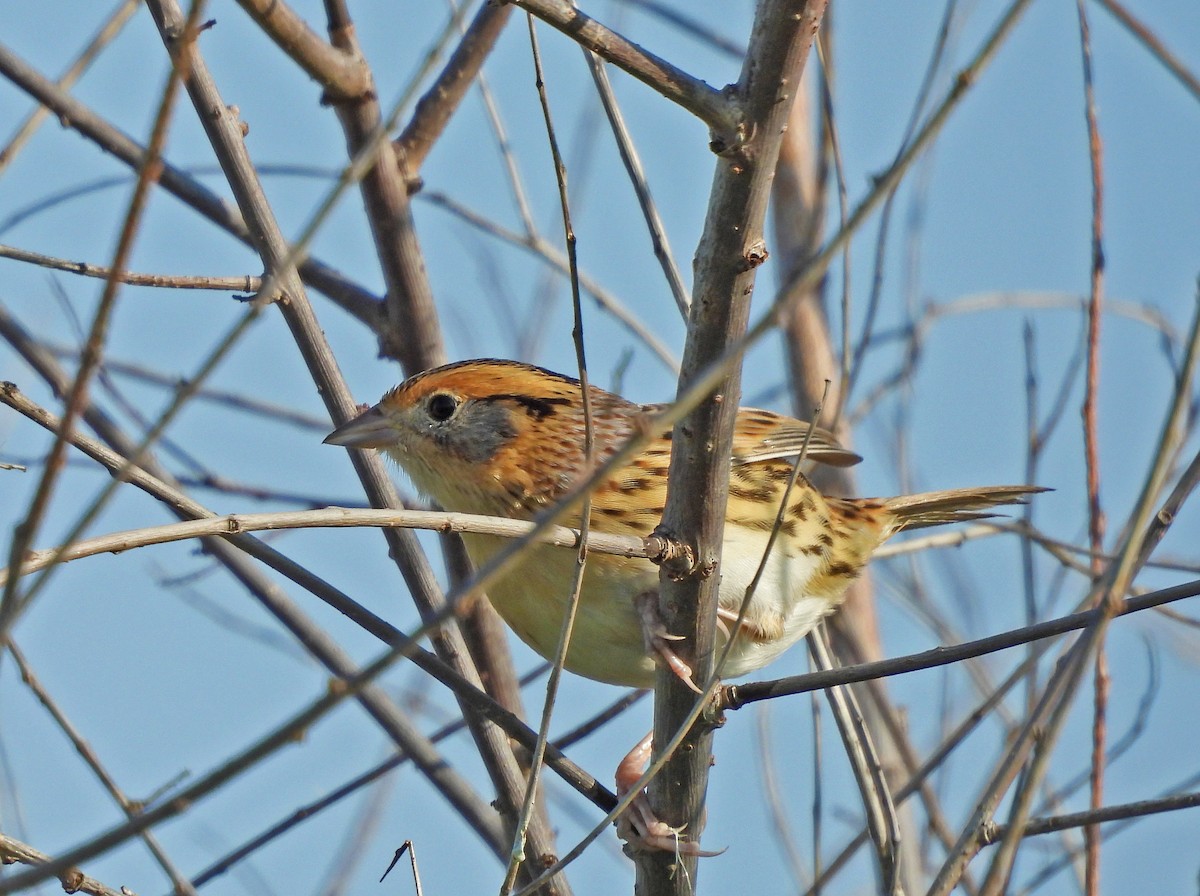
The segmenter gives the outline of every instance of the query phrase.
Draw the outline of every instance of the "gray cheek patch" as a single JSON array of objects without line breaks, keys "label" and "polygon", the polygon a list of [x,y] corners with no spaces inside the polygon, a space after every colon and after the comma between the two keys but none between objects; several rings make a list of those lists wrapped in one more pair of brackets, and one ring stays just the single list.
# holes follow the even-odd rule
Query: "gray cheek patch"
[{"label": "gray cheek patch", "polygon": [[483,463],[492,459],[502,447],[515,437],[516,431],[511,422],[511,410],[503,405],[487,400],[469,400],[449,421],[431,424],[430,433],[438,447],[470,463]]}]

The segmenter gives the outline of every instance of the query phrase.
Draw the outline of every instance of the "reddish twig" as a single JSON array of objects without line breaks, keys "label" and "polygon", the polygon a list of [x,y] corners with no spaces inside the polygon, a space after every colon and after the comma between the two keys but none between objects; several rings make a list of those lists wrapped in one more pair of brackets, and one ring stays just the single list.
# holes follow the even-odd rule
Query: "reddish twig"
[{"label": "reddish twig", "polygon": [[[1105,519],[1100,500],[1100,468],[1097,411],[1100,370],[1100,325],[1102,316],[1104,276],[1103,221],[1103,148],[1097,121],[1092,64],[1090,29],[1083,0],[1077,0],[1077,12],[1079,24],[1092,195],[1090,294],[1088,308],[1086,387],[1083,409],[1089,544],[1091,549],[1093,577],[1098,580],[1105,566],[1099,556],[1104,544]],[[1106,727],[1110,680],[1104,641],[1097,644],[1095,661],[1090,790],[1090,808],[1098,811],[1103,803]],[[1086,847],[1085,896],[1099,896],[1100,852],[1100,832],[1097,824],[1084,827]]]}]

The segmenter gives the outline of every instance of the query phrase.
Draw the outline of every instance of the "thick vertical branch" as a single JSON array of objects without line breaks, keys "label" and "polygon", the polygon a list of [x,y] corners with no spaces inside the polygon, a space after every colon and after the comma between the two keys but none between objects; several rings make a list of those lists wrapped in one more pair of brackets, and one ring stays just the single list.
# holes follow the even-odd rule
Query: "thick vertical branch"
[{"label": "thick vertical branch", "polygon": [[[745,331],[756,269],[766,257],[763,224],[781,139],[804,64],[825,7],[823,0],[802,3],[766,0],[759,5],[742,74],[733,91],[742,111],[740,143],[723,153],[717,164],[705,228],[695,258],[695,286],[680,380],[681,393]],[[659,608],[668,631],[688,636],[696,678],[703,682],[711,675],[720,550],[728,488],[728,468],[740,381],[739,371],[733,369],[714,394],[691,411],[674,430],[668,492],[662,531],[695,547],[695,562],[686,570],[663,567]],[[650,802],[662,819],[695,840],[702,831],[708,769],[711,759],[711,732],[696,727],[650,787]],[[695,859],[658,854],[639,857],[637,891],[643,894],[692,893],[695,886]],[[659,671],[653,734],[657,749],[676,734],[692,712],[695,695],[669,671]]]}]

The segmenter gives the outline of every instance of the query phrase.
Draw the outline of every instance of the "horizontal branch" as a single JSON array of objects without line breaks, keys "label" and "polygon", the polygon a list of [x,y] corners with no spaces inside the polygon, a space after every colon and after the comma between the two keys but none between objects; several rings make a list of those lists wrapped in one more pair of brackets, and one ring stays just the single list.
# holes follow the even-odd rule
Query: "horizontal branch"
[{"label": "horizontal branch", "polygon": [[[329,507],[317,510],[225,515],[112,533],[77,542],[64,549],[60,547],[29,552],[22,564],[21,575],[31,574],[54,562],[65,562],[105,553],[120,553],[131,549],[196,538],[240,535],[255,531],[309,528],[386,527],[426,529],[443,533],[466,532],[513,538],[524,537],[534,530],[534,524],[525,521],[460,513],[402,510]],[[654,557],[662,551],[661,539],[611,535],[592,532],[589,537],[588,550],[625,557]],[[576,529],[556,526],[538,534],[534,541],[567,548],[579,548],[580,531]],[[0,571],[0,586],[7,581],[8,569]]]},{"label": "horizontal branch", "polygon": [[[774,680],[726,686],[718,704],[720,709],[739,709],[750,703],[782,696],[804,693],[839,685],[893,676],[899,674],[947,665],[1039,640],[1086,628],[1097,620],[1097,611],[1089,610],[957,645],[946,647],[937,647],[923,652],[885,660],[848,666],[826,672],[816,672]],[[1200,580],[1122,600],[1113,616],[1122,616],[1200,594]]]},{"label": "horizontal branch", "polygon": [[[233,514],[115,532],[74,543],[65,550],[59,547],[28,552],[22,565],[21,576],[36,572],[53,562],[68,562],[105,553],[119,553],[138,548],[196,538],[231,536],[258,531],[318,528],[394,527],[428,530],[443,533],[472,533],[517,539],[525,537],[538,530],[535,522],[455,512],[329,507],[315,510]],[[588,551],[628,558],[661,560],[667,546],[661,537],[620,536],[592,531],[589,536]],[[889,547],[886,557],[937,547],[955,547],[967,540],[1006,532],[1004,528],[981,524],[955,536],[912,538]],[[533,542],[578,550],[581,531],[572,527],[554,526],[536,533]],[[7,581],[8,568],[0,569],[0,587]]]},{"label": "horizontal branch", "polygon": [[0,257],[33,264],[42,267],[100,279],[115,279],[120,283],[143,286],[229,291],[235,291],[248,294],[256,293],[261,286],[262,278],[254,275],[242,275],[230,277],[172,275],[135,273],[125,270],[114,272],[108,267],[54,257],[5,245],[0,245]]}]

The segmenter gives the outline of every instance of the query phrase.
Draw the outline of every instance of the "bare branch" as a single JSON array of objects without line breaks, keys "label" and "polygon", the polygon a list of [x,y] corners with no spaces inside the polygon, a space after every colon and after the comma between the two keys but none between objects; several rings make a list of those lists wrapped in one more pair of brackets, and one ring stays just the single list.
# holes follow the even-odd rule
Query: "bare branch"
[{"label": "bare branch", "polygon": [[[120,33],[140,5],[136,0],[120,0],[115,10],[98,30],[76,60],[56,83],[57,88],[68,91],[87,70],[99,55]],[[49,114],[49,109],[40,105],[19,127],[6,146],[0,149],[0,175],[11,164],[22,148],[36,132]]]},{"label": "bare branch", "polygon": [[710,128],[713,151],[719,154],[737,149],[746,137],[737,105],[731,101],[727,94],[688,74],[667,61],[648,52],[590,17],[565,0],[510,0],[516,5],[536,16],[604,59],[620,68],[695,115]]},{"label": "bare branch", "polygon": [[[53,112],[65,123],[131,168],[138,169],[146,149],[49,80],[6,48],[0,45],[0,72]],[[158,185],[246,244],[253,245],[250,233],[239,211],[179,168],[163,162]],[[379,299],[331,267],[310,257],[299,268],[301,277],[378,333],[381,329],[381,303]]]},{"label": "bare branch", "polygon": [[1192,94],[1195,99],[1200,99],[1200,78],[1186,68],[1176,55],[1168,49],[1158,36],[1142,22],[1133,16],[1125,6],[1115,0],[1098,0],[1099,4],[1103,7],[1125,26],[1128,31]]},{"label": "bare branch", "polygon": [[[722,709],[736,709],[756,701],[817,690],[837,684],[844,684],[886,677],[922,669],[934,668],[1085,628],[1096,620],[1096,610],[1087,610],[958,645],[939,647],[918,653],[874,662],[842,667],[830,672],[817,672],[769,681],[730,685],[725,687],[719,704]],[[1200,595],[1200,579],[1177,586],[1126,599],[1118,605],[1115,615],[1120,616],[1156,607],[1163,604]]]},{"label": "bare branch", "polygon": [[[0,863],[5,865],[21,863],[35,866],[45,866],[53,863],[53,858],[20,841],[0,833]],[[102,896],[125,896],[124,891],[111,888],[96,879],[86,876],[78,868],[68,867],[53,873],[61,882],[65,891],[71,893],[80,892]]]},{"label": "bare branch", "polygon": [[400,135],[393,143],[397,160],[402,167],[404,176],[410,185],[418,185],[420,168],[435,142],[444,130],[471,85],[479,74],[509,18],[512,8],[509,4],[484,1],[437,78],[418,102],[411,118]]},{"label": "bare branch", "polygon": [[260,277],[248,275],[233,277],[194,276],[145,274],[109,268],[84,262],[75,262],[0,244],[0,257],[26,262],[50,269],[63,271],[101,279],[114,279],[120,283],[132,285],[189,289],[235,291],[250,294],[256,293],[263,282]]},{"label": "bare branch", "polygon": [[[1074,813],[1030,820],[1022,830],[1022,837],[1028,837],[1120,820],[1143,817],[1154,814],[1200,807],[1200,791],[1173,796],[1097,808]],[[998,825],[987,830],[982,837],[985,846],[1000,841],[1008,832],[1006,826]]]},{"label": "bare branch", "polygon": [[331,98],[342,99],[359,98],[373,89],[370,73],[361,56],[345,49],[332,46],[311,29],[303,19],[282,0],[238,0],[239,5],[288,56],[321,85]]}]

